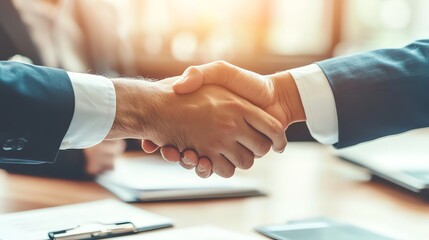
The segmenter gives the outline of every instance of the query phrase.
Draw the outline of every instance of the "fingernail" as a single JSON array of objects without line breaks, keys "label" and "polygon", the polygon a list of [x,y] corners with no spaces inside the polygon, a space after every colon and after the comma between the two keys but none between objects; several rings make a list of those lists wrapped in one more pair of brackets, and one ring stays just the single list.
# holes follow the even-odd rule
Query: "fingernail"
[{"label": "fingernail", "polygon": [[191,161],[188,159],[193,159],[192,153],[188,151],[186,151],[185,153],[185,157],[186,156],[189,163],[189,165],[190,165],[194,167],[196,167],[196,166],[198,163],[199,162],[195,163],[195,161]]},{"label": "fingernail", "polygon": [[160,151],[161,155],[163,159],[167,160],[164,155],[163,151]]},{"label": "fingernail", "polygon": [[185,164],[190,165],[191,165],[191,164],[187,157],[185,155],[182,159]]},{"label": "fingernail", "polygon": [[204,168],[202,165],[198,165],[197,168],[199,172],[204,172],[205,169]]}]

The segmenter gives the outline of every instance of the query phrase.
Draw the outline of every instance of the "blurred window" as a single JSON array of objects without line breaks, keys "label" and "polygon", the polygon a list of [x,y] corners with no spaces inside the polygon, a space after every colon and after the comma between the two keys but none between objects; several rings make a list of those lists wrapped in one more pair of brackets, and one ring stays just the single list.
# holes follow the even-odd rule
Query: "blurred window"
[{"label": "blurred window", "polygon": [[326,55],[330,49],[332,42],[331,36],[332,24],[332,1],[318,0],[214,0],[145,0],[140,3],[141,14],[140,23],[137,29],[138,33],[144,40],[141,47],[144,53],[151,55],[171,56],[180,61],[186,61],[190,60],[205,61],[220,59],[240,58],[244,56],[321,55]]},{"label": "blurred window", "polygon": [[342,33],[342,43],[336,48],[335,55],[346,54],[380,48],[399,47],[418,39],[429,38],[429,1],[425,0],[346,0],[344,6],[344,11]]}]

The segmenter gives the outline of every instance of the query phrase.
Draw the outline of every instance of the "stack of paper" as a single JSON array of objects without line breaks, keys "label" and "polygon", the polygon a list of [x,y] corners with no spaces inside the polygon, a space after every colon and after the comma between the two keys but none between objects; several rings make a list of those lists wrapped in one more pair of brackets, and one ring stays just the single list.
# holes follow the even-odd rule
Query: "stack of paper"
[{"label": "stack of paper", "polygon": [[212,176],[207,179],[200,179],[194,172],[184,169],[177,164],[167,162],[157,155],[136,158],[120,160],[117,163],[114,170],[98,177],[96,181],[110,191],[126,202],[140,202],[174,200],[237,197],[263,195],[257,188],[255,184],[250,181],[236,177],[229,179],[225,179],[218,176]]}]

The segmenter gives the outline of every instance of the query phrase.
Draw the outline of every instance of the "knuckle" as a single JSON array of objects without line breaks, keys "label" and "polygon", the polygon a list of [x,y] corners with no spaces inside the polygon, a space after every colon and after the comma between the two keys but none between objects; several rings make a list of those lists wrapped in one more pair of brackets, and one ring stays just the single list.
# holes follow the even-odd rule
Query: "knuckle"
[{"label": "knuckle", "polygon": [[186,75],[186,73],[190,73],[196,70],[196,66],[190,66],[186,68],[184,72]]},{"label": "knuckle", "polygon": [[213,61],[213,65],[216,70],[217,70],[220,83],[225,86],[229,85],[231,79],[230,76],[232,76],[234,71],[234,68],[227,62],[223,60],[219,60],[214,62]]},{"label": "knuckle", "polygon": [[283,126],[280,124],[275,122],[271,122],[271,128],[273,132],[273,134],[284,134]]},{"label": "knuckle", "polygon": [[229,65],[226,61],[222,60],[218,60],[212,63],[217,67],[221,68],[225,68],[229,66]]},{"label": "knuckle", "polygon": [[219,139],[217,140],[212,142],[212,147],[215,149],[220,150],[225,148],[227,144],[226,143],[223,139]]},{"label": "knuckle", "polygon": [[218,172],[219,176],[220,176],[224,178],[229,178],[233,176],[235,172],[235,167],[226,167],[221,169],[220,168],[219,174]]},{"label": "knuckle", "polygon": [[184,72],[186,74],[187,74],[191,75],[199,72],[198,68],[195,66],[191,66],[187,68]]},{"label": "knuckle", "polygon": [[271,149],[271,141],[265,140],[266,141],[262,141],[258,143],[258,148],[257,152],[258,151],[257,155],[263,156],[264,155]]},{"label": "knuckle", "polygon": [[236,98],[235,98],[229,102],[229,104],[232,110],[236,111],[240,113],[244,113],[249,110],[249,106],[245,105],[242,101]]},{"label": "knuckle", "polygon": [[280,124],[273,121],[270,121],[269,125],[269,129],[270,133],[271,134],[275,136],[281,135],[284,134],[283,126],[280,125]]},{"label": "knuckle", "polygon": [[249,155],[245,154],[247,155],[241,157],[240,164],[241,165],[240,168],[245,170],[249,169],[253,166],[254,162],[254,155],[252,154],[253,155]]},{"label": "knuckle", "polygon": [[228,119],[222,119],[218,121],[219,129],[220,129],[224,131],[228,134],[233,133],[237,130],[238,124],[234,120]]}]

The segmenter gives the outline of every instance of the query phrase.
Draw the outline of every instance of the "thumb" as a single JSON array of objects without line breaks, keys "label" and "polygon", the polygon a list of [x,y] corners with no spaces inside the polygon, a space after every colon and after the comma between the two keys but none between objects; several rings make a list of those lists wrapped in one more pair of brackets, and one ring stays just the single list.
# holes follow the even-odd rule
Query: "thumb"
[{"label": "thumb", "polygon": [[204,82],[204,76],[200,70],[195,67],[188,67],[190,68],[186,69],[182,76],[172,85],[172,87],[175,93],[180,94],[185,94],[194,92],[202,86]]}]

